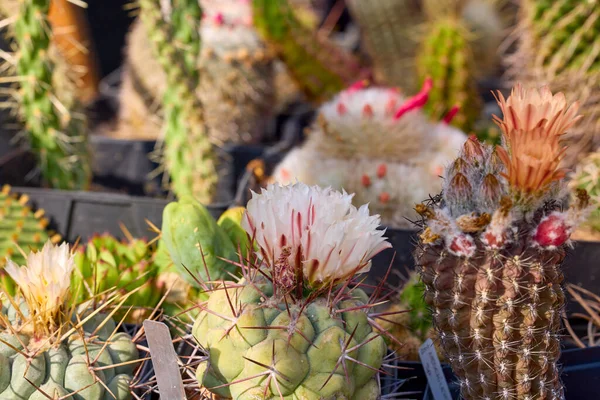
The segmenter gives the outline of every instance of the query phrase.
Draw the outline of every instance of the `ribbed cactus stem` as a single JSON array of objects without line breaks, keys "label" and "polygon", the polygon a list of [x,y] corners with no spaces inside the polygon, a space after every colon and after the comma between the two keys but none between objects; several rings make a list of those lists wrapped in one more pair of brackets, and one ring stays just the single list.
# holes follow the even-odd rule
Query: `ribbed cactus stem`
[{"label": "ribbed cactus stem", "polygon": [[18,89],[15,93],[19,106],[19,113],[24,123],[28,141],[39,162],[42,178],[49,186],[61,189],[81,189],[87,186],[91,177],[85,133],[85,125],[79,116],[58,98],[53,86],[53,76],[55,72],[55,64],[50,55],[49,49],[52,32],[47,19],[50,0],[25,0],[20,3],[19,14],[14,23],[14,37],[17,49],[15,60]]},{"label": "ribbed cactus stem", "polygon": [[254,24],[267,43],[271,45],[280,58],[285,62],[291,74],[296,80],[309,99],[318,101],[328,99],[348,85],[359,78],[360,70],[358,63],[349,55],[322,37],[308,30],[295,16],[288,0],[253,0]]},{"label": "ribbed cactus stem", "polygon": [[456,110],[455,114],[451,120],[451,124],[465,131],[470,131],[479,116],[481,101],[478,94],[475,80],[474,61],[469,38],[470,33],[457,12],[448,11],[448,14],[432,15],[428,24],[428,31],[417,53],[417,71],[419,80],[424,81],[430,77],[433,81],[433,86],[425,110],[437,120],[451,111]]},{"label": "ribbed cactus stem", "polygon": [[163,107],[165,123],[165,166],[171,177],[173,190],[178,197],[191,195],[203,203],[211,203],[215,196],[217,180],[216,157],[205,126],[202,108],[195,95],[199,77],[196,67],[201,45],[198,29],[202,14],[202,10],[196,0],[183,0],[173,1],[169,23],[161,13],[161,0],[140,0],[141,17],[146,26],[158,58],[167,76],[167,87],[163,100]]}]

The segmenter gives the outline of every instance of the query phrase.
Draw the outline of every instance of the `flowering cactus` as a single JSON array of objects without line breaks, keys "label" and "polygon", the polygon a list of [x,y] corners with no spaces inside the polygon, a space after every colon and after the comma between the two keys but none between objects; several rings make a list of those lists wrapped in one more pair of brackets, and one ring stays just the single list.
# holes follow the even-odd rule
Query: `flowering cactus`
[{"label": "flowering cactus", "polygon": [[136,345],[127,333],[116,333],[117,327],[114,321],[101,313],[108,303],[92,310],[90,302],[74,307],[69,306],[70,290],[70,277],[75,267],[74,259],[67,244],[55,246],[48,242],[40,252],[28,254],[26,266],[19,267],[10,260],[5,269],[19,287],[19,295],[14,297],[4,294],[0,316],[0,399],[54,399],[70,397],[83,400],[97,400],[104,399],[127,400],[132,399],[130,385],[134,385],[133,374],[139,357]]},{"label": "flowering cactus", "polygon": [[271,185],[260,194],[254,193],[242,222],[244,228],[260,248],[253,262],[242,267],[244,278],[238,282],[221,281],[213,288],[193,327],[193,335],[208,355],[198,367],[196,374],[199,383],[210,391],[224,397],[236,399],[261,398],[275,399],[284,397],[310,399],[378,399],[380,394],[377,373],[383,362],[386,351],[385,341],[371,326],[379,327],[371,310],[374,298],[369,298],[360,288],[348,286],[354,275],[368,271],[371,257],[390,246],[383,236],[385,231],[378,230],[379,216],[370,216],[366,205],[358,209],[351,205],[351,195],[298,183],[292,186]]},{"label": "flowering cactus", "polygon": [[352,86],[321,107],[304,146],[289,153],[274,172],[274,180],[284,184],[298,180],[307,184],[317,184],[355,193],[354,201],[357,205],[368,203],[375,212],[381,215],[384,224],[396,227],[408,227],[412,224],[407,219],[417,218],[413,208],[415,204],[427,198],[430,193],[439,191],[441,184],[437,178],[442,172],[445,164],[454,158],[466,139],[465,134],[447,125],[452,116],[437,124],[431,124],[420,110],[427,102],[431,81],[427,81],[421,91],[412,98],[406,99],[396,89],[382,88],[366,88],[363,82]]},{"label": "flowering cactus", "polygon": [[568,107],[562,92],[553,96],[549,89],[527,90],[517,84],[507,100],[498,92],[498,102],[505,118],[495,118],[502,131],[503,145],[495,149],[472,138],[465,144],[459,157],[446,169],[443,194],[416,208],[423,218],[423,228],[416,257],[425,287],[425,299],[433,313],[433,320],[448,360],[461,383],[461,392],[464,399],[563,399],[563,392],[556,363],[560,353],[560,309],[564,306],[563,275],[560,267],[571,232],[585,216],[589,195],[579,190],[569,208],[564,189],[565,171],[558,166],[565,151],[559,138],[577,122],[578,103]]}]

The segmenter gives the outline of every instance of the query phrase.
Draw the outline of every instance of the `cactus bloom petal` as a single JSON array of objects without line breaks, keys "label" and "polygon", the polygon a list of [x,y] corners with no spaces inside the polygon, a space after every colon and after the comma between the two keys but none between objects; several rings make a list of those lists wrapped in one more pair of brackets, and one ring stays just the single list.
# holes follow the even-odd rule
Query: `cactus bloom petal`
[{"label": "cactus bloom petal", "polygon": [[301,183],[286,186],[270,185],[259,194],[254,193],[247,206],[247,212],[241,224],[251,236],[255,238],[260,248],[262,260],[270,266],[281,265],[282,256],[287,259],[286,265],[294,268],[299,267],[298,262],[302,265],[304,276],[313,287],[346,279],[357,273],[367,272],[370,267],[370,259],[383,250],[392,246],[384,239],[384,230],[378,230],[380,219],[378,215],[370,216],[367,204],[357,209],[351,203],[352,195],[314,186],[310,187]]}]

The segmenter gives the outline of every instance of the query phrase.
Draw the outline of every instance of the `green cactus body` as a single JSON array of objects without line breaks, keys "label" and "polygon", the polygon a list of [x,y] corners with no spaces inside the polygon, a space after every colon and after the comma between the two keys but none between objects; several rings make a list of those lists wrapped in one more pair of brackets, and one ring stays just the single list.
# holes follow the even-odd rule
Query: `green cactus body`
[{"label": "green cactus body", "polygon": [[[134,370],[140,364],[131,362],[139,358],[138,351],[129,334],[121,333],[113,335],[105,330],[94,332],[99,325],[104,322],[106,316],[98,314],[80,330],[70,336],[63,341],[50,345],[43,339],[31,338],[28,334],[22,335],[17,339],[14,331],[6,330],[0,333],[0,398],[8,400],[33,400],[68,397],[79,400],[128,400],[133,399],[130,388]],[[10,305],[2,311],[8,316],[15,314]],[[9,323],[14,324],[13,329],[19,329],[19,321],[9,319]],[[120,366],[109,367],[116,364]]]},{"label": "green cactus body", "polygon": [[226,260],[237,260],[236,248],[224,229],[220,227],[205,207],[190,197],[166,205],[163,213],[162,240],[173,262],[175,270],[185,281],[196,287],[200,286],[198,279],[203,282],[228,278],[237,268]]},{"label": "green cactus body", "polygon": [[[192,333],[200,345],[208,351],[208,361],[199,365],[196,376],[201,385],[221,396],[235,399],[258,398],[275,399],[282,397],[322,400],[343,398],[361,400],[377,399],[379,395],[377,371],[381,366],[386,352],[386,346],[382,337],[373,332],[364,309],[339,312],[332,316],[331,310],[339,311],[364,305],[369,298],[360,290],[355,290],[336,305],[331,305],[325,297],[319,297],[302,306],[278,302],[270,284],[247,285],[242,283],[224,282],[222,288],[211,293],[206,307],[197,318]],[[227,298],[235,299],[232,308]]]},{"label": "green cactus body", "polygon": [[85,126],[72,99],[64,99],[55,87],[55,76],[58,72],[50,50],[51,29],[46,18],[50,4],[50,0],[29,0],[21,2],[18,15],[15,19],[13,33],[17,51],[15,55],[15,71],[18,87],[14,94],[18,101],[19,114],[24,123],[29,145],[38,158],[42,177],[45,183],[52,187],[63,189],[82,189],[88,186],[91,176],[85,130]]},{"label": "green cactus body", "polygon": [[509,70],[513,79],[533,87],[548,85],[554,91],[562,91],[569,102],[577,100],[581,103],[581,110],[584,120],[566,136],[565,142],[569,147],[563,161],[565,166],[574,169],[577,163],[587,154],[600,147],[600,98],[598,94],[600,86],[600,8],[597,0],[586,1],[568,0],[549,1],[545,0],[528,0],[522,2],[519,31],[519,48],[515,55],[508,58]]},{"label": "green cactus body", "polygon": [[409,92],[417,89],[415,77],[414,64],[411,60],[417,49],[417,42],[414,37],[418,26],[423,23],[424,18],[417,3],[413,0],[349,0],[348,5],[352,14],[356,19],[360,27],[369,55],[373,63],[374,75],[376,82],[392,86],[398,86]]},{"label": "green cactus body", "polygon": [[[110,289],[115,289],[123,295],[137,289],[135,293],[131,294],[123,305],[135,307],[128,315],[126,321],[134,323],[140,322],[151,313],[160,300],[163,293],[162,288],[158,287],[158,268],[153,262],[153,252],[146,241],[138,239],[133,239],[126,243],[120,241],[109,235],[103,235],[92,238],[76,255],[75,260],[78,271],[74,272],[72,279],[72,288],[78,291],[78,296],[73,298],[78,304]],[[120,311],[115,314],[115,318],[120,319],[124,313]]]},{"label": "green cactus body", "polygon": [[217,180],[216,157],[206,130],[202,108],[195,95],[199,80],[197,64],[201,44],[198,30],[202,12],[196,0],[182,0],[174,2],[168,24],[161,13],[161,4],[159,0],[145,0],[140,2],[142,20],[145,24],[159,61],[167,76],[167,85],[163,100],[163,109],[165,122],[165,148],[164,152],[165,166],[171,177],[173,190],[177,196],[191,195],[207,205],[215,199]]},{"label": "green cactus body", "polygon": [[359,67],[356,61],[340,49],[309,31],[294,15],[288,0],[253,0],[252,4],[255,26],[266,42],[272,46],[275,52],[285,63],[290,73],[310,100],[322,101],[329,98],[360,77]]},{"label": "green cactus body", "polygon": [[26,261],[19,250],[20,247],[24,252],[30,249],[38,250],[49,238],[54,242],[60,241],[60,235],[50,233],[47,228],[49,222],[44,216],[44,210],[33,211],[28,205],[28,197],[25,195],[18,196],[12,193],[9,186],[5,185],[0,193],[0,291],[4,290],[13,296],[15,288],[11,279],[2,269],[6,263],[6,259],[10,258],[19,265],[23,265]]},{"label": "green cactus body", "polygon": [[572,180],[572,184],[578,188],[586,190],[592,198],[592,201],[596,203],[596,208],[591,213],[588,218],[587,223],[595,232],[600,232],[600,154],[598,151],[587,156],[580,164]]},{"label": "green cactus body", "polygon": [[424,110],[435,119],[439,119],[448,113],[454,107],[458,107],[459,111],[452,120],[453,125],[467,132],[472,131],[475,121],[480,117],[481,103],[474,78],[473,57],[468,38],[469,33],[458,16],[449,15],[434,18],[428,24],[429,29],[417,54],[417,73],[420,81],[424,82],[429,76],[433,81],[433,87],[429,94],[429,99]]}]

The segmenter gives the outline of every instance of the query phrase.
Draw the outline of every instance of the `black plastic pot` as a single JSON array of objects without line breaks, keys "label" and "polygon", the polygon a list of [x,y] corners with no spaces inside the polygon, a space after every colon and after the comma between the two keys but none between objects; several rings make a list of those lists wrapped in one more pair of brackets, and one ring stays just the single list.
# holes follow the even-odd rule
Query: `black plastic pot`
[{"label": "black plastic pot", "polygon": [[[75,192],[33,188],[26,188],[14,187],[13,192],[29,195],[32,205],[37,209],[44,209],[46,215],[51,221],[51,227],[61,234],[66,241],[74,242],[78,239],[85,241],[97,233],[108,233],[120,238],[124,237],[120,224],[124,225],[134,237],[154,237],[155,233],[150,232],[146,219],[158,227],[162,225],[162,212],[169,200],[155,199],[108,193]],[[207,207],[212,216],[217,218],[228,208],[229,204],[212,204]]]}]

